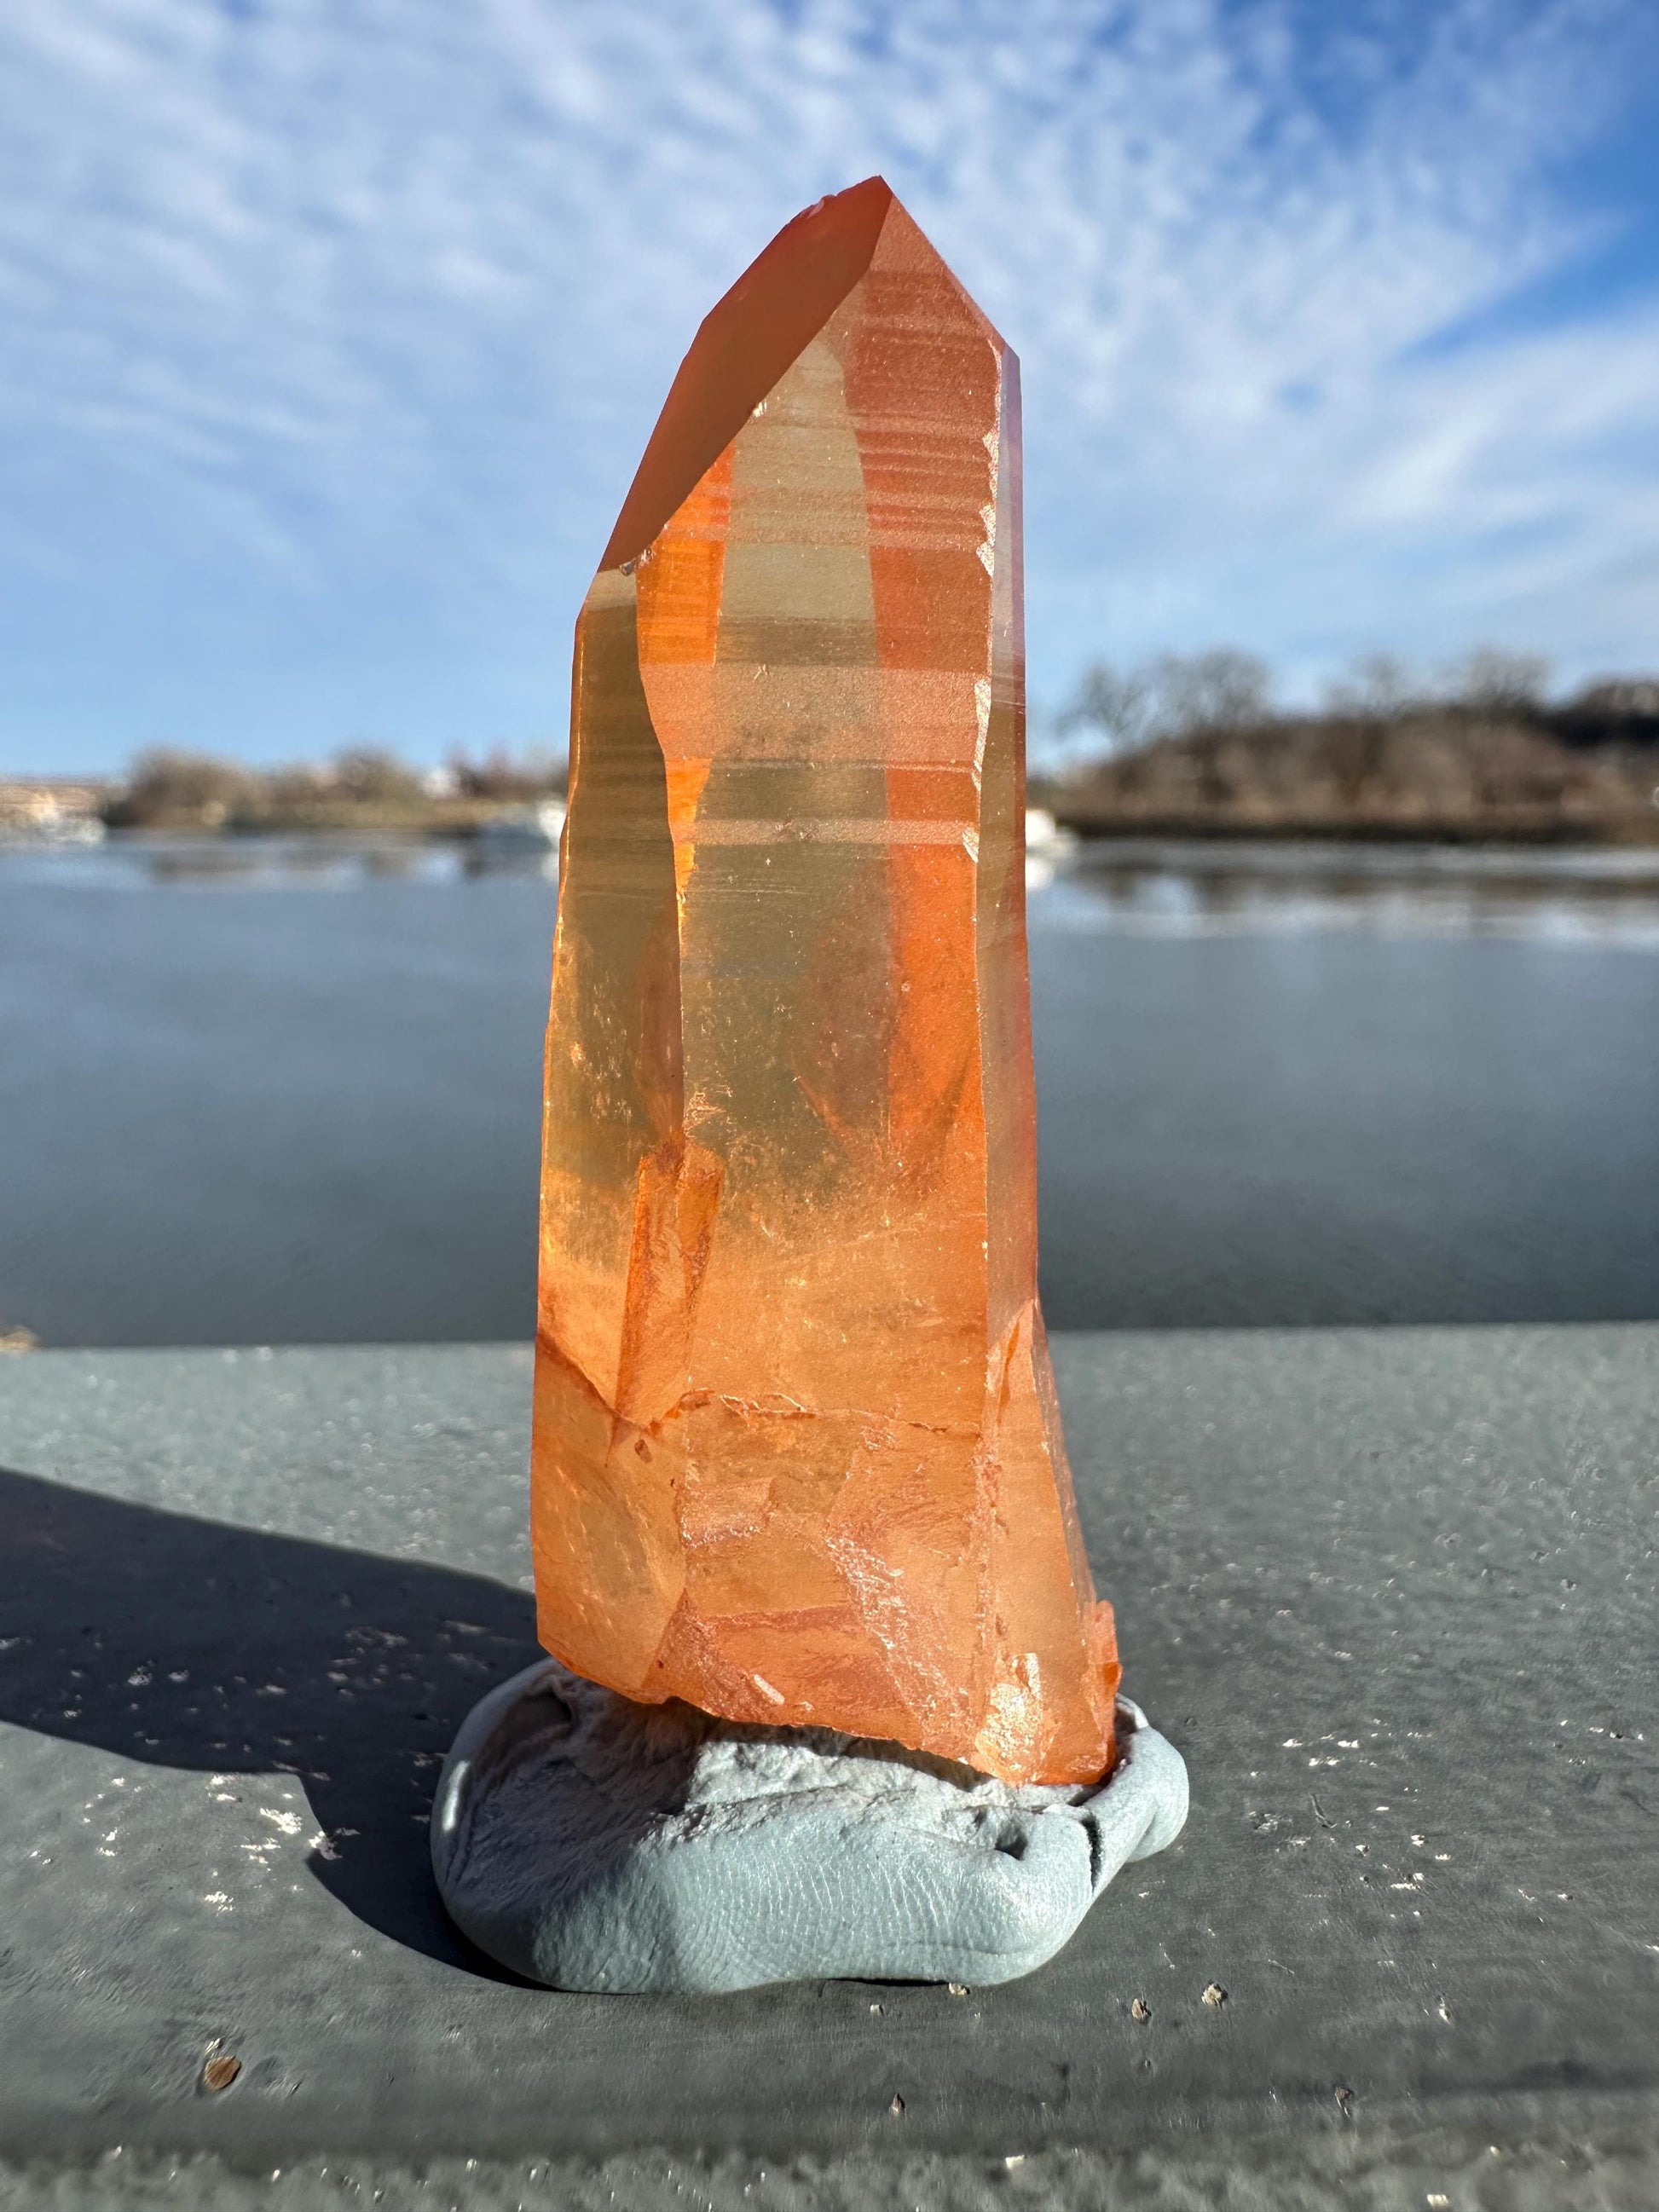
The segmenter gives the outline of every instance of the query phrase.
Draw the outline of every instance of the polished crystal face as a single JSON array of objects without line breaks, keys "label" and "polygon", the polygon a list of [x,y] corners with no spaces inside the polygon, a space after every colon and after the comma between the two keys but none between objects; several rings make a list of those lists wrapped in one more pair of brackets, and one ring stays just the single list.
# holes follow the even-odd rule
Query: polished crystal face
[{"label": "polished crystal face", "polygon": [[1109,1608],[1096,1601],[1079,1534],[1036,1288],[1035,1118],[1024,904],[1024,707],[1018,362],[884,185],[872,179],[789,224],[706,320],[678,375],[577,624],[572,753],[547,1054],[534,1465],[534,1536],[541,1638],[566,1663],[636,1699],[681,1697],[718,1715],[885,1736],[1011,1780],[1092,1780],[1110,1765],[1116,1668]]}]

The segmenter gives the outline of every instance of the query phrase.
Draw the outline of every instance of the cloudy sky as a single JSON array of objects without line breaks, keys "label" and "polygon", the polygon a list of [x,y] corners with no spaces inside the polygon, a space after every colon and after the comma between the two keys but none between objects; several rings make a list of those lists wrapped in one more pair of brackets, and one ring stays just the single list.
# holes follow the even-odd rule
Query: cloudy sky
[{"label": "cloudy sky", "polygon": [[1032,690],[1052,706],[1089,659],[1232,641],[1267,654],[1294,696],[1372,646],[1432,660],[1486,641],[1550,652],[1564,678],[1659,664],[1659,27],[1652,0],[51,0],[4,11],[0,65],[0,768],[104,768],[158,740],[279,759],[379,739],[416,757],[562,735],[571,619],[678,357],[708,303],[799,206],[875,170],[884,173],[1022,355],[1025,373]]}]

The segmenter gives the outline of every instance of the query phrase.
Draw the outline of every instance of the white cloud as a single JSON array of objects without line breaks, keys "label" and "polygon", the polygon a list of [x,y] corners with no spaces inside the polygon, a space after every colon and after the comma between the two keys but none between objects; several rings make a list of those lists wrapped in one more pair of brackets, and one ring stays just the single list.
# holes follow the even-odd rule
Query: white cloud
[{"label": "white cloud", "polygon": [[[537,691],[556,698],[565,628],[685,339],[714,296],[798,205],[875,168],[884,172],[1023,354],[1026,374],[1034,680],[1053,694],[1087,655],[1236,637],[1303,672],[1373,641],[1439,653],[1486,635],[1541,641],[1572,665],[1653,658],[1656,313],[1645,308],[1437,349],[1432,343],[1583,245],[1595,214],[1562,200],[1554,167],[1627,97],[1640,0],[1468,0],[1308,13],[1286,0],[483,0],[460,10],[436,0],[64,0],[12,15],[0,181],[0,435],[24,462],[0,555],[24,600],[106,591],[112,633],[185,595],[220,642],[215,684],[240,640],[319,635],[319,608],[386,664],[378,712],[420,719],[397,691],[395,637],[412,622],[477,659],[481,711],[507,716]],[[520,666],[519,690],[489,688],[502,653]]]}]

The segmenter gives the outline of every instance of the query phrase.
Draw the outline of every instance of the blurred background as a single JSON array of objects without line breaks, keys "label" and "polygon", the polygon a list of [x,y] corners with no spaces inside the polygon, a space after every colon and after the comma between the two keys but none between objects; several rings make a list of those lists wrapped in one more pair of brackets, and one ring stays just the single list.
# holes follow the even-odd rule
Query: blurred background
[{"label": "blurred background", "polygon": [[0,1346],[525,1337],[532,1325],[539,1058],[556,885],[571,622],[670,380],[702,313],[796,209],[874,170],[886,174],[1024,364],[1032,781],[1029,878],[1048,1315],[1061,1328],[1659,1317],[1659,42],[1648,0],[58,0],[0,28]]}]

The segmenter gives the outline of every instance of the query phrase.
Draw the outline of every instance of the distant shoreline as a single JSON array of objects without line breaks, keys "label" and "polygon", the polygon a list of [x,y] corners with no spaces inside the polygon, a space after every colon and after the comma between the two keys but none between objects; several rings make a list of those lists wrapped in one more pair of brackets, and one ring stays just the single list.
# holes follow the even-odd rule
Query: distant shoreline
[{"label": "distant shoreline", "polygon": [[1085,868],[1115,866],[1141,871],[1200,876],[1233,872],[1297,878],[1340,872],[1380,881],[1480,878],[1507,881],[1659,888],[1659,845],[1567,844],[1492,841],[1485,843],[1401,838],[1237,837],[1133,835],[1089,838],[1073,848],[1076,862]]},{"label": "distant shoreline", "polygon": [[1585,849],[1659,853],[1659,807],[1655,810],[1651,824],[1626,818],[1615,823],[1562,816],[1458,819],[1346,818],[1328,817],[1236,819],[1182,814],[1103,818],[1049,798],[1046,802],[1058,825],[1092,847],[1152,842],[1248,846],[1268,843],[1528,850]]},{"label": "distant shoreline", "polygon": [[[1571,872],[1575,863],[1596,863],[1586,873],[1659,875],[1659,809],[1649,835],[1611,834],[1601,825],[1566,821],[1516,825],[1313,820],[1227,822],[1172,816],[1139,821],[1093,822],[1050,805],[1058,828],[1070,837],[1073,853],[1095,860],[1114,859],[1140,865],[1231,866],[1270,861],[1298,866],[1359,860],[1364,865],[1437,860],[1469,866],[1525,862],[1551,873]],[[468,846],[478,842],[491,811],[435,807],[427,815],[370,809],[327,817],[241,820],[215,825],[185,823],[112,828],[94,836],[112,848],[167,845],[194,848],[228,848],[289,840],[346,844],[366,842]],[[0,851],[62,849],[87,841],[67,828],[0,821]]]}]

